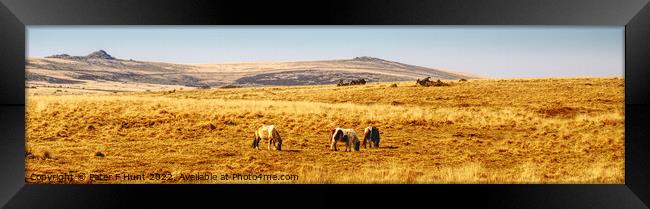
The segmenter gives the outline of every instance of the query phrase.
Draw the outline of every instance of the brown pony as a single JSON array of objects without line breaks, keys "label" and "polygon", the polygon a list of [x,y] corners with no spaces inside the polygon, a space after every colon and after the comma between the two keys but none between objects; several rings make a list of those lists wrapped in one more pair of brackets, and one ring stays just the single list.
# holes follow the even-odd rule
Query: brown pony
[{"label": "brown pony", "polygon": [[281,150],[282,140],[276,127],[277,126],[271,125],[263,125],[259,128],[258,128],[254,135],[254,139],[252,145],[253,149],[259,149],[259,142],[263,140],[268,142],[267,150],[271,150],[272,145],[276,150],[280,151]]},{"label": "brown pony", "polygon": [[352,151],[354,145],[354,151],[359,151],[359,148],[360,142],[354,129],[347,129],[338,128],[331,130],[330,136],[331,144],[330,149],[333,151],[337,151],[336,143],[340,141],[341,142],[345,142],[346,146],[345,152],[346,151]]}]

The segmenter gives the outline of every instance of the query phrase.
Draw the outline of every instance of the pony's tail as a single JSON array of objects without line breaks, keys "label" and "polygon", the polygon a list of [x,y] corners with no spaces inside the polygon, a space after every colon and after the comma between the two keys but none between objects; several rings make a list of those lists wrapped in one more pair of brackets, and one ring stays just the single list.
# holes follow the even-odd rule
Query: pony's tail
[{"label": "pony's tail", "polygon": [[259,141],[256,139],[258,138],[257,131],[254,135],[254,138],[252,142],[252,148],[256,148],[256,144],[258,144],[255,142]]}]

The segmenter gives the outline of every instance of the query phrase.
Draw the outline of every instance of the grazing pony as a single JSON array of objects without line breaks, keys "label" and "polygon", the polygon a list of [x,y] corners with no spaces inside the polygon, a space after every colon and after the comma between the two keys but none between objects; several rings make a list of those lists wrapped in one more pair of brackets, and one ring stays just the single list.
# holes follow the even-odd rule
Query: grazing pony
[{"label": "grazing pony", "polygon": [[377,148],[379,147],[380,138],[379,129],[373,126],[369,126],[364,129],[364,139],[362,145],[365,149],[367,141],[370,145],[370,148],[374,147]]},{"label": "grazing pony", "polygon": [[354,145],[354,151],[359,151],[359,148],[360,142],[354,129],[348,129],[336,128],[331,131],[330,136],[331,144],[330,149],[333,151],[337,151],[336,144],[338,142],[343,142],[347,145],[345,151],[352,151]]},{"label": "grazing pony", "polygon": [[268,141],[268,145],[266,149],[271,150],[272,145],[276,150],[280,151],[281,150],[282,140],[277,129],[275,125],[263,125],[255,131],[254,139],[252,145],[253,149],[259,149],[259,142],[264,140],[265,142]]}]

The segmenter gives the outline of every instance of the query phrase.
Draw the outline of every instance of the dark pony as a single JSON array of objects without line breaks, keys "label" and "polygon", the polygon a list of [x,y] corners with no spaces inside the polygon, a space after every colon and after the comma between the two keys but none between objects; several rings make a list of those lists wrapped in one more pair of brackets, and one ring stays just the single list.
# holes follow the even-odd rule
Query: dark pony
[{"label": "dark pony", "polygon": [[367,143],[370,144],[370,148],[374,147],[377,148],[379,147],[380,139],[379,129],[373,126],[370,126],[364,129],[364,139],[362,145],[365,149],[367,145],[366,146]]}]

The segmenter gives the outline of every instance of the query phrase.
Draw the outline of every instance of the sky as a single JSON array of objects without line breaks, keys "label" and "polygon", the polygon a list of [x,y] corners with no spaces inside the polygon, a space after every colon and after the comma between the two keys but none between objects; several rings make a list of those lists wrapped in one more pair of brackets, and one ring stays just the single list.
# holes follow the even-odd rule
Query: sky
[{"label": "sky", "polygon": [[41,57],[63,53],[80,57],[102,48],[116,58],[190,64],[274,61],[325,60],[332,59],[350,59],[361,56],[368,56],[420,66],[457,71],[493,78],[582,77],[597,77],[624,76],[624,28],[620,26],[333,26],[27,26],[27,57]]}]

